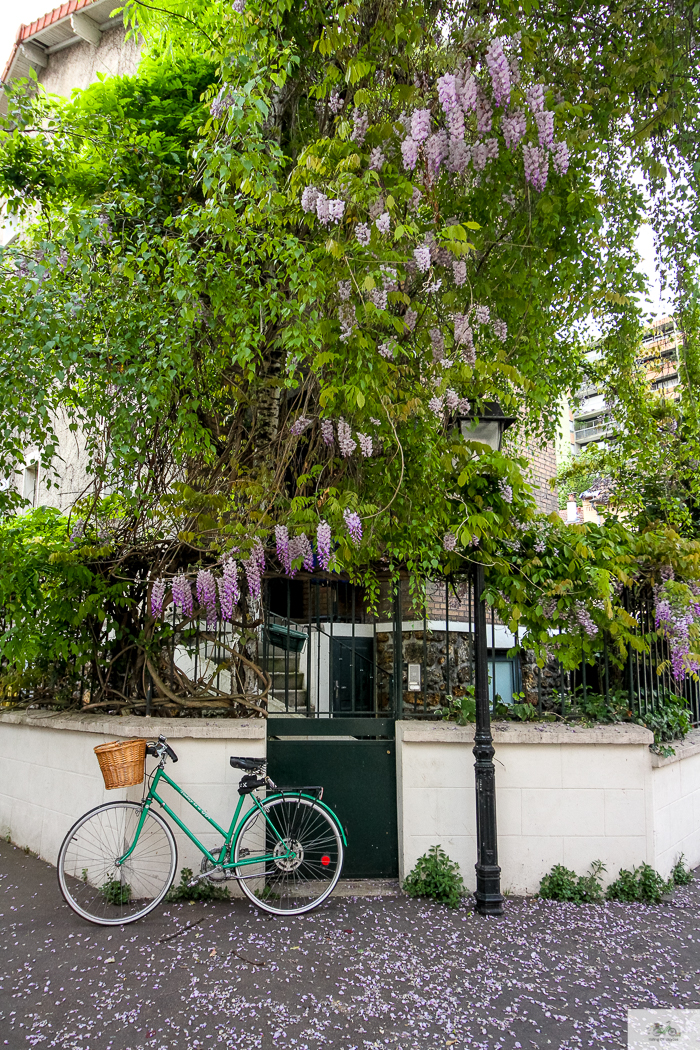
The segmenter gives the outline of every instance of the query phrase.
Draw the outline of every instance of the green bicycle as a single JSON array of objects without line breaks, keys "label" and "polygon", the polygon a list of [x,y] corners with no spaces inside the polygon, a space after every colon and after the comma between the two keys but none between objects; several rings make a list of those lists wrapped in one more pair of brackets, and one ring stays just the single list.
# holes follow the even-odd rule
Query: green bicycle
[{"label": "green bicycle", "polygon": [[[265,759],[230,757],[231,767],[245,771],[239,783],[239,800],[227,833],[164,772],[166,759],[179,760],[163,735],[155,742],[147,744],[146,753],[159,759],[142,802],[108,802],[84,814],[68,832],[60,849],[57,868],[60,891],[71,908],[83,918],[98,925],[122,925],[142,918],[162,902],[174,880],[177,864],[177,846],[170,826],[152,806],[156,801],[203,854],[200,873],[190,882],[236,879],[245,895],[259,908],[276,915],[302,914],[320,905],[333,892],[341,873],[346,843],[344,831],[332,811],[321,802],[322,789],[304,788],[280,791],[265,773]],[[160,782],[165,781],[222,836],[222,844],[210,852],[158,794]],[[266,787],[270,793],[262,800],[252,793]],[[246,795],[252,806],[239,818]]]}]

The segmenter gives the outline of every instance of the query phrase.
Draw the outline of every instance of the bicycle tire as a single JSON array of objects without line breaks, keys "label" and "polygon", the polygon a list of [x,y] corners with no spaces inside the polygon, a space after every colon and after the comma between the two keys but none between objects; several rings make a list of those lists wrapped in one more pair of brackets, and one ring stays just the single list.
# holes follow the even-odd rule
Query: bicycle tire
[{"label": "bicycle tire", "polygon": [[333,891],[341,874],[344,857],[343,841],[338,825],[325,809],[314,800],[296,794],[279,795],[263,800],[261,804],[268,819],[279,833],[287,848],[295,850],[295,859],[285,858],[276,836],[258,808],[252,810],[242,825],[234,842],[233,859],[236,863],[244,859],[250,860],[256,852],[266,857],[277,849],[281,855],[273,860],[261,860],[259,869],[252,862],[234,869],[242,891],[258,908],[275,915],[303,914],[319,906]]},{"label": "bicycle tire", "polygon": [[114,802],[101,805],[83,815],[68,832],[60,848],[57,866],[59,888],[66,903],[82,918],[96,925],[113,926],[135,922],[150,912],[162,901],[172,884],[177,864],[177,849],[171,829],[159,814],[149,810],[134,850],[121,867],[116,867],[115,860],[127,850],[133,839],[143,808],[142,804],[131,802]]}]

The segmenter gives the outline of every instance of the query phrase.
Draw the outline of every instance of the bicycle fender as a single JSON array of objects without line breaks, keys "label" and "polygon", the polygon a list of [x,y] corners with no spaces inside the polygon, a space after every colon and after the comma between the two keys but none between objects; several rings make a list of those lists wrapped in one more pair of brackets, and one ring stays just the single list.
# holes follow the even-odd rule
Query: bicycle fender
[{"label": "bicycle fender", "polygon": [[[304,793],[294,792],[292,793],[299,797],[304,798],[314,802],[326,811],[328,815],[332,818],[340,833],[344,846],[347,847],[347,838],[343,827],[338,817],[333,810],[322,801]],[[279,792],[267,796],[266,800],[271,799],[288,797],[292,792]]]}]

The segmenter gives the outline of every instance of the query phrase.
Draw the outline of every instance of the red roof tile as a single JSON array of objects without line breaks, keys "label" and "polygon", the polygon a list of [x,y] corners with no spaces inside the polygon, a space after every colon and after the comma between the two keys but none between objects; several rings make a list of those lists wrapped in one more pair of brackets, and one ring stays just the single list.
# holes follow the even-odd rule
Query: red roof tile
[{"label": "red roof tile", "polygon": [[92,4],[95,0],[69,0],[27,25],[21,25],[16,36],[16,40],[2,76],[4,82],[9,74],[18,49],[20,44],[29,40],[35,35],[55,23]]}]

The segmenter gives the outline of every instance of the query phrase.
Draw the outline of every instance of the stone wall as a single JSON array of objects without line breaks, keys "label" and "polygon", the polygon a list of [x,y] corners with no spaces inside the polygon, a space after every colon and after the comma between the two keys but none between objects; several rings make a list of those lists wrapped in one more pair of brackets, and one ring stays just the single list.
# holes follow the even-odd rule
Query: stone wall
[{"label": "stone wall", "polygon": [[[529,725],[494,724],[499,863],[504,891],[516,894],[536,893],[542,877],[557,863],[583,874],[595,859],[606,864],[605,882],[610,883],[620,870],[648,862],[666,877],[682,852],[691,868],[700,864],[700,730],[695,730],[669,759],[650,754],[651,732],[637,725],[580,727],[547,724]],[[459,865],[468,888],[475,889],[476,836],[473,741],[475,728],[443,723],[406,721],[397,724],[397,775],[400,876],[402,880],[428,848],[439,843]]]}]

